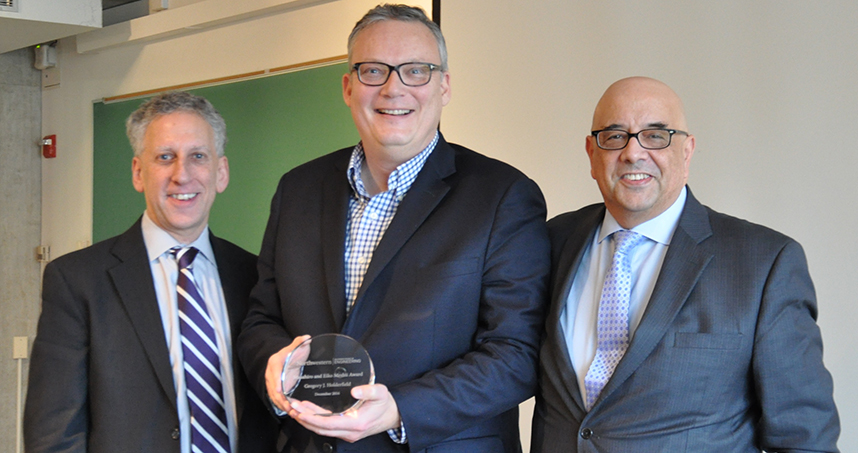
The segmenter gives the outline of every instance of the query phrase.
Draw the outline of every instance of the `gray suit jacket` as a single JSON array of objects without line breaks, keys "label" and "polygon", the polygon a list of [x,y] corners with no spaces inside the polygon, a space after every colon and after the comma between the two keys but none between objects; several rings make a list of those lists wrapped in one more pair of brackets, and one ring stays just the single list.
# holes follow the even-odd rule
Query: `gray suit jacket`
[{"label": "gray suit jacket", "polygon": [[[166,342],[139,220],[123,234],[59,258],[46,266],[43,287],[43,305],[31,358],[24,424],[26,452],[180,452],[176,395]],[[217,261],[234,343],[246,312],[248,295],[256,279],[255,256],[211,234],[210,239]],[[248,384],[236,359],[235,390],[239,424],[240,447],[246,452],[273,451],[275,423]]]},{"label": "gray suit jacket", "polygon": [[800,244],[773,230],[712,211],[698,202],[690,192],[646,310],[628,350],[590,412],[586,412],[559,320],[575,271],[606,210],[602,203],[553,218],[549,223],[552,246],[552,302],[540,357],[540,384],[533,424],[533,452],[760,452],[836,451],[839,422],[832,396],[832,379],[822,363],[822,344],[817,323],[815,294]]}]

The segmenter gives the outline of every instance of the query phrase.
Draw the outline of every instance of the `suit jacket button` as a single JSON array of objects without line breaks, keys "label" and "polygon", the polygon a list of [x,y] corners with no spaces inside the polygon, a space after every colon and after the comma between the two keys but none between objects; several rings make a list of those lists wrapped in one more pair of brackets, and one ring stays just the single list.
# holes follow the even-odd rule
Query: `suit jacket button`
[{"label": "suit jacket button", "polygon": [[588,428],[585,428],[581,430],[580,435],[583,439],[587,440],[588,439],[592,436],[593,432],[592,430]]},{"label": "suit jacket button", "polygon": [[332,453],[335,451],[333,446],[329,443],[324,443],[322,446],[323,453]]},{"label": "suit jacket button", "polygon": [[172,432],[171,433],[171,438],[174,440],[178,440],[180,437],[180,432],[179,428],[174,428]]}]

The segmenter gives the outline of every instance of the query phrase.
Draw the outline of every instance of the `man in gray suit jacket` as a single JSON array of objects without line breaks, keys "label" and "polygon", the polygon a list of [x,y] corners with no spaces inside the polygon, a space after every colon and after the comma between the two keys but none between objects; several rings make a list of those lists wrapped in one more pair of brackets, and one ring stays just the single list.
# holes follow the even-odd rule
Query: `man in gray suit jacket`
[{"label": "man in gray suit jacket", "polygon": [[[42,311],[32,354],[24,424],[26,452],[190,452],[209,428],[202,425],[191,399],[198,398],[187,364],[191,355],[183,348],[188,334],[179,319],[188,316],[177,303],[177,263],[170,251],[177,246],[191,246],[199,250],[187,272],[192,274],[214,333],[210,367],[219,368],[220,404],[224,409],[223,443],[226,451],[264,452],[273,450],[274,421],[248,384],[242,370],[231,350],[247,310],[248,295],[257,278],[254,255],[209,233],[207,221],[215,195],[226,188],[230,174],[224,152],[225,124],[212,105],[203,98],[180,92],[163,94],[147,102],[128,119],[128,135],[135,153],[132,162],[132,183],[146,198],[146,212],[127,232],[53,261],[45,268]],[[213,451],[208,444],[201,451]]]},{"label": "man in gray suit jacket", "polygon": [[[685,184],[696,140],[688,133],[681,101],[669,87],[655,80],[637,77],[618,81],[607,90],[595,109],[592,133],[585,146],[604,202],[558,216],[549,222],[552,251],[552,302],[540,355],[540,383],[533,425],[533,452],[835,452],[840,425],[832,396],[832,379],[824,367],[815,296],[802,248],[793,240],[770,229],[719,213],[699,204]],[[615,246],[624,237],[635,237],[629,245]]]}]

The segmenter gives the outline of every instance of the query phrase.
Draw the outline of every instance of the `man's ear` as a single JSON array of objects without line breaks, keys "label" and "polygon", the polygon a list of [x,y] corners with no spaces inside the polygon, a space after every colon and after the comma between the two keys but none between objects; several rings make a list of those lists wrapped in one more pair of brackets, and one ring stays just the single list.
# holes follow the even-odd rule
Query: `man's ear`
[{"label": "man's ear", "polygon": [[143,182],[142,173],[142,167],[140,163],[140,159],[136,156],[132,160],[132,184],[136,191],[143,193],[144,186]]},{"label": "man's ear", "polygon": [[352,93],[351,85],[351,81],[350,83],[351,78],[350,73],[344,75],[342,79],[343,89],[343,97],[346,105],[350,107],[351,99],[351,91]]},{"label": "man's ear", "polygon": [[229,169],[228,160],[226,156],[220,156],[218,159],[217,177],[216,186],[217,193],[221,193],[227,188],[229,181]]},{"label": "man's ear", "polygon": [[451,94],[452,96],[450,81],[450,76],[449,72],[442,72],[441,91],[442,101],[442,106],[446,106],[451,99]]},{"label": "man's ear", "polygon": [[593,154],[596,150],[595,149],[596,145],[594,141],[596,139],[591,135],[585,136],[585,149],[589,160],[591,164],[590,174],[593,179],[596,179],[593,168],[592,162]]}]

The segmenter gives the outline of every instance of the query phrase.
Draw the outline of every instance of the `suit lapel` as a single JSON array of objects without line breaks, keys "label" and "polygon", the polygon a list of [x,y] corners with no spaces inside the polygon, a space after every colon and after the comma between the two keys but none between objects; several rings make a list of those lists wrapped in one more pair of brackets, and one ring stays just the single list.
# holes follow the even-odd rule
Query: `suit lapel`
[{"label": "suit lapel", "polygon": [[336,170],[325,177],[322,186],[322,217],[320,226],[322,242],[322,249],[329,304],[333,319],[338,331],[342,330],[346,318],[345,307],[345,253],[346,227],[350,194],[351,189],[348,183],[346,172],[349,154],[345,154],[345,160],[336,162]]},{"label": "suit lapel", "polygon": [[147,254],[143,238],[139,219],[131,228],[118,238],[111,251],[119,259],[120,263],[108,271],[137,335],[147,355],[151,365],[159,381],[171,404],[175,405],[176,395],[163,326]]},{"label": "suit lapel", "polygon": [[[555,383],[558,388],[561,386],[566,389],[565,395],[569,395],[571,400],[563,399],[573,413],[584,410],[583,399],[578,384],[578,380],[572,365],[567,345],[565,334],[561,326],[560,317],[563,312],[573,280],[596,229],[604,217],[605,210],[603,204],[599,209],[595,209],[576,223],[566,236],[568,238],[556,260],[552,277],[552,305],[547,320],[547,338],[554,342],[552,350],[555,354],[551,359],[557,366],[559,382]],[[577,411],[573,404],[578,406]]]},{"label": "suit lapel", "polygon": [[227,312],[233,353],[231,359],[233,374],[233,382],[235,402],[235,408],[238,419],[241,419],[245,405],[244,379],[235,374],[242,372],[235,346],[246,312],[246,303],[248,295],[240,291],[243,286],[239,280],[245,273],[236,268],[236,261],[229,248],[225,246],[224,241],[213,234],[209,231],[209,238],[217,264],[217,269],[220,280]]},{"label": "suit lapel", "polygon": [[222,240],[218,238],[209,232],[210,242],[218,264],[218,271],[227,311],[229,317],[229,321],[232,344],[235,344],[238,332],[240,331],[244,316],[243,303],[241,300],[246,299],[246,295],[243,295],[238,292],[240,285],[236,280],[241,273],[229,271],[233,261],[231,256],[227,252],[228,249],[222,246]]},{"label": "suit lapel", "polygon": [[630,376],[652,352],[664,336],[713,256],[712,251],[698,245],[712,234],[707,211],[692,195],[689,188],[685,206],[667,252],[653,291],[641,322],[627,351],[602,393],[600,401],[604,400]]},{"label": "suit lapel", "polygon": [[369,266],[357,295],[354,311],[347,321],[349,331],[359,335],[366,331],[381,306],[382,300],[364,299],[367,290],[388,264],[451,189],[444,179],[455,172],[455,151],[441,137],[436,147],[427,159],[423,168],[399,206],[393,219],[374,252]]}]

